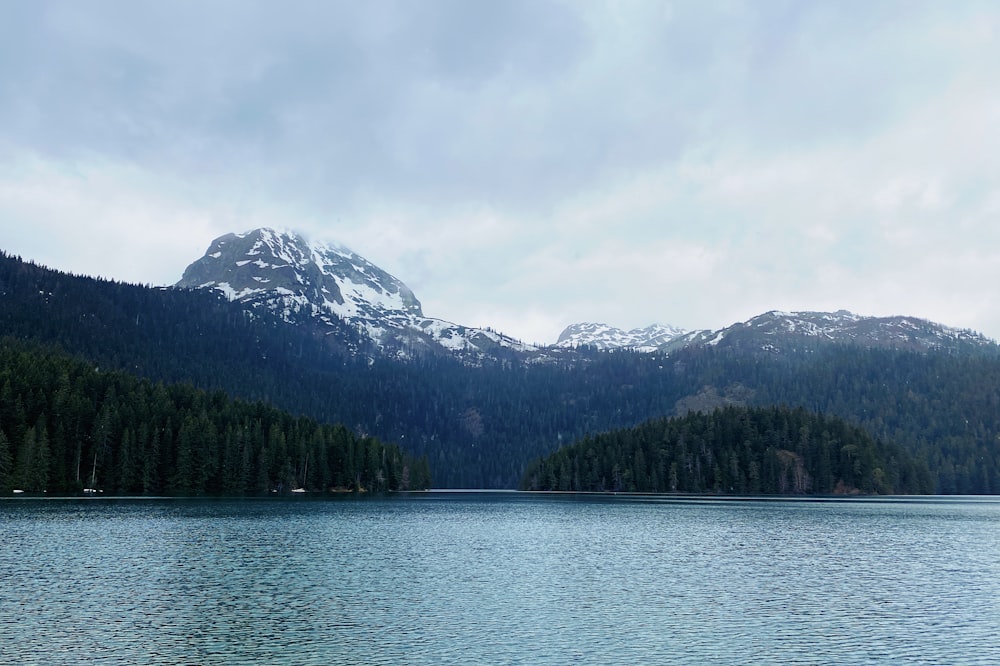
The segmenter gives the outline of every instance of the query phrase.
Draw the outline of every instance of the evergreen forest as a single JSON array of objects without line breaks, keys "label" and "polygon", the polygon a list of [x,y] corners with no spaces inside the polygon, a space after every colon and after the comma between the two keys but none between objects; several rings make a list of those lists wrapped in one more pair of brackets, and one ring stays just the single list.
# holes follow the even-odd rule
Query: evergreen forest
[{"label": "evergreen forest", "polygon": [[[309,420],[364,442],[376,439],[397,446],[401,455],[425,460],[437,488],[517,488],[530,462],[586,437],[634,427],[647,421],[729,406],[766,407],[780,405],[841,418],[926,464],[933,493],[1000,494],[1000,357],[995,346],[980,350],[920,352],[903,349],[879,349],[817,341],[780,352],[693,346],[668,353],[602,352],[586,349],[555,352],[544,363],[509,352],[473,359],[431,354],[408,359],[389,358],[368,347],[350,326],[319,329],[305,320],[290,324],[263,310],[248,309],[209,292],[134,285],[61,273],[0,253],[0,335],[31,344],[35,354],[65,354],[105,373],[144,379],[166,391],[205,390],[205,398],[280,410]],[[42,400],[38,394],[18,395],[14,376],[0,404],[0,424],[13,451],[41,413],[13,409],[19,397],[23,408]],[[288,465],[269,461],[266,476],[254,467],[254,488],[303,483],[296,470],[314,471],[316,457],[289,453]],[[73,452],[52,479],[77,483],[76,441],[66,439]],[[148,487],[150,492],[179,492],[170,472]],[[86,439],[80,443],[79,479],[86,478],[86,457],[93,454]],[[226,484],[216,475],[193,487],[214,493]],[[161,455],[174,454],[182,419],[170,421],[173,439]],[[111,482],[117,463],[112,455],[97,477]],[[223,446],[229,421],[216,425],[217,446]],[[94,406],[103,404],[106,388],[84,397]],[[133,424],[129,436],[140,437],[141,424]],[[115,389],[118,402],[128,397],[125,389]],[[416,486],[414,467],[410,466],[410,486]],[[372,484],[356,478],[351,486]],[[306,484],[322,488],[326,480]]]},{"label": "evergreen forest", "polygon": [[292,491],[375,491],[424,489],[430,486],[428,464],[374,438],[358,436],[342,426],[325,425],[263,404],[230,399],[221,392],[208,393],[184,384],[165,385],[118,372],[103,372],[88,363],[5,337],[0,340],[0,490],[9,495],[14,489],[33,493],[78,494],[90,489],[118,495],[237,495]]},{"label": "evergreen forest", "polygon": [[803,409],[727,407],[707,412],[693,412],[678,418],[652,420],[635,427],[596,435],[559,450],[530,464],[521,483],[522,490],[606,492],[781,494],[930,494],[933,485],[926,464],[915,459],[896,445],[875,440],[868,432],[843,420],[810,413]]}]

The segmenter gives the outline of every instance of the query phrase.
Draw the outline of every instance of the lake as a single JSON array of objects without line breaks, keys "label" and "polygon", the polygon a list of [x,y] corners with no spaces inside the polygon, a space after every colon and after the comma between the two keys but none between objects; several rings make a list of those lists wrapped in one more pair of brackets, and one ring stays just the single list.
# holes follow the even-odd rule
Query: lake
[{"label": "lake", "polygon": [[198,500],[166,499],[0,499],[0,662],[7,664],[994,664],[1000,663],[1000,501],[996,498],[871,499],[846,501],[597,497],[503,493],[431,493],[387,498]]}]

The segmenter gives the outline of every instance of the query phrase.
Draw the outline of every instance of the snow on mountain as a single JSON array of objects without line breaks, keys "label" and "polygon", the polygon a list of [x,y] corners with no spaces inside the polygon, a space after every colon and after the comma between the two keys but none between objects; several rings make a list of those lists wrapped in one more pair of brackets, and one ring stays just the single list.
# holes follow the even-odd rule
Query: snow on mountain
[{"label": "snow on mountain", "polygon": [[420,302],[404,283],[349,249],[340,245],[311,242],[296,232],[262,228],[239,234],[228,234],[213,241],[203,257],[188,266],[176,287],[213,289],[252,308],[265,308],[277,313],[288,323],[315,323],[332,330],[346,323],[385,352],[405,356],[426,351],[444,350],[465,353],[492,352],[502,347],[527,352],[535,349],[494,331],[467,327],[424,316]]},{"label": "snow on mountain", "polygon": [[558,347],[572,348],[588,346],[603,350],[625,348],[633,349],[637,351],[654,351],[685,333],[683,329],[667,325],[654,324],[644,328],[638,328],[627,331],[606,324],[585,322],[571,325],[562,331],[556,343]]},{"label": "snow on mountain", "polygon": [[867,317],[848,312],[768,312],[716,331],[683,329],[657,324],[627,331],[604,324],[582,322],[565,328],[554,346],[542,348],[524,344],[490,329],[469,327],[425,316],[415,295],[403,282],[344,246],[310,242],[295,232],[262,228],[240,234],[228,234],[213,241],[204,256],[189,266],[176,286],[216,290],[252,309],[268,309],[294,325],[315,325],[329,336],[338,332],[344,341],[357,340],[368,341],[384,353],[406,357],[431,352],[447,352],[469,359],[518,351],[540,361],[570,354],[578,347],[670,352],[687,346],[714,346],[752,351],[778,352],[809,348],[823,342],[927,351],[969,349],[996,344],[979,334],[911,317]]},{"label": "snow on mountain", "polygon": [[922,319],[904,316],[882,317],[863,316],[843,310],[835,312],[786,312],[774,310],[721,329],[685,331],[677,328],[655,325],[648,328],[625,331],[605,324],[583,323],[567,327],[559,337],[557,346],[571,348],[587,345],[602,349],[632,348],[641,351],[669,352],[689,346],[723,347],[751,351],[779,352],[811,347],[820,343],[850,344],[865,347],[893,348],[918,351],[970,349],[996,345],[993,341],[973,331],[954,328]]},{"label": "snow on mountain", "polygon": [[833,312],[786,312],[774,310],[714,332],[697,331],[687,339],[679,337],[673,344],[696,344],[754,350],[779,352],[824,342],[873,347],[923,351],[991,346],[994,342],[973,331],[954,328],[914,317],[901,316],[881,317],[863,316],[844,310]]}]

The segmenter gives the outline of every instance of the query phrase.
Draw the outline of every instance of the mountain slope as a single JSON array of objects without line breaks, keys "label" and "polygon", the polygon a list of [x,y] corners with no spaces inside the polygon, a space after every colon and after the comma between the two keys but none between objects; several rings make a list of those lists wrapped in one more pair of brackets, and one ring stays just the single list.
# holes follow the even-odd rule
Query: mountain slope
[{"label": "mountain slope", "polygon": [[656,324],[627,331],[606,324],[580,323],[567,327],[552,347],[543,348],[527,345],[490,329],[469,327],[425,316],[415,294],[400,280],[344,246],[311,242],[296,232],[262,228],[240,234],[228,234],[213,241],[203,257],[188,266],[176,287],[213,290],[255,311],[269,310],[288,323],[306,327],[324,336],[348,327],[361,337],[361,347],[369,347],[386,356],[409,358],[429,353],[444,353],[475,361],[512,357],[550,359],[582,347],[600,350],[628,349],[640,352],[673,351],[690,346],[717,346],[753,352],[781,353],[828,343],[919,351],[973,351],[997,347],[994,342],[978,334],[911,317],[868,317],[846,312],[791,312],[771,311],[718,330],[685,331],[676,327]]},{"label": "mountain slope", "polygon": [[670,344],[690,344],[718,346],[753,351],[779,352],[812,347],[818,344],[833,343],[852,345],[868,348],[887,348],[922,352],[933,351],[971,351],[996,348],[996,343],[973,331],[958,329],[914,317],[901,316],[881,317],[862,316],[843,310],[835,312],[791,312],[771,311],[714,332],[699,331],[676,339]]},{"label": "mountain slope", "polygon": [[666,492],[734,494],[919,494],[931,492],[933,486],[925,461],[916,461],[898,445],[874,439],[870,433],[839,418],[813,413],[804,409],[729,407],[709,413],[695,412],[672,419],[656,419],[628,429],[588,437],[531,464],[521,482],[522,490],[557,490],[583,492]]},{"label": "mountain slope", "polygon": [[496,353],[505,350],[528,352],[536,349],[494,331],[463,326],[424,316],[420,302],[402,281],[343,246],[311,242],[296,232],[262,228],[240,234],[228,234],[213,241],[204,256],[189,266],[176,286],[217,291],[253,309],[266,309],[276,313],[289,323],[317,327],[321,331],[345,321],[385,354],[405,357],[428,352],[446,352],[469,355]]},{"label": "mountain slope", "polygon": [[425,488],[430,484],[424,461],[416,461],[394,445],[358,435],[345,428],[303,419],[258,402],[252,403],[194,389],[189,383],[166,386],[122,372],[97,371],[92,364],[48,348],[3,337],[0,346],[0,493],[9,495],[14,488],[36,493],[79,494],[87,487],[111,494],[252,494],[301,488],[317,491],[339,488],[382,490]]},{"label": "mountain slope", "polygon": [[654,351],[685,333],[683,329],[667,325],[654,324],[644,328],[638,328],[627,331],[605,324],[585,322],[571,325],[562,331],[556,343],[556,347],[573,348],[587,346],[602,350],[625,348],[640,351]]},{"label": "mountain slope", "polygon": [[[559,362],[543,364],[513,356],[498,362],[465,363],[449,354],[431,354],[403,360],[350,352],[361,344],[356,330],[346,326],[336,335],[288,323],[266,309],[250,317],[244,306],[208,290],[156,289],[58,273],[0,253],[0,334],[59,347],[103,370],[119,369],[157,381],[182,382],[273,405],[329,423],[341,423],[357,434],[370,434],[427,457],[439,487],[513,488],[529,461],[590,433],[630,427],[651,418],[728,405],[788,405],[845,418],[882,439],[894,441],[928,462],[938,493],[1000,493],[1000,356],[995,345],[979,347],[972,353],[942,349],[920,352],[834,343],[790,346],[777,353],[755,347],[697,344],[668,353],[600,353],[589,349],[561,350]],[[40,397],[35,394],[10,399],[0,384],[0,424],[8,424]]]},{"label": "mountain slope", "polygon": [[918,318],[904,316],[882,317],[861,316],[844,310],[833,312],[784,312],[774,310],[721,329],[685,331],[674,327],[657,325],[626,331],[604,324],[581,323],[567,327],[560,336],[556,346],[571,348],[590,346],[600,350],[622,349],[671,352],[688,347],[709,347],[732,348],[748,352],[782,353],[831,343],[869,348],[887,348],[922,352],[933,351],[972,352],[997,349],[995,342],[974,331],[955,328]]},{"label": "mountain slope", "polygon": [[349,318],[372,326],[375,322],[396,321],[404,324],[411,316],[422,317],[421,304],[401,281],[344,247],[326,244],[311,244],[295,232],[277,232],[268,228],[242,234],[228,234],[213,241],[204,256],[190,265],[176,287],[211,288],[222,292],[230,299],[254,305],[282,303],[286,306],[279,310],[288,321],[295,321],[299,315]]}]

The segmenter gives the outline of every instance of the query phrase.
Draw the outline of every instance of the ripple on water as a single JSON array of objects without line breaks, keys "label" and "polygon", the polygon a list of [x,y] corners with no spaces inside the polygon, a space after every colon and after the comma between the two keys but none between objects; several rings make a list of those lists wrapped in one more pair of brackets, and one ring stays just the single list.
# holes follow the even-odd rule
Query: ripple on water
[{"label": "ripple on water", "polygon": [[402,663],[606,664],[611,663],[899,663],[1000,664],[1000,505],[993,503],[833,503],[783,502],[697,503],[526,500],[489,496],[438,501],[404,500],[319,502],[190,501],[10,502],[1,503],[0,661],[7,663],[397,664]]}]

